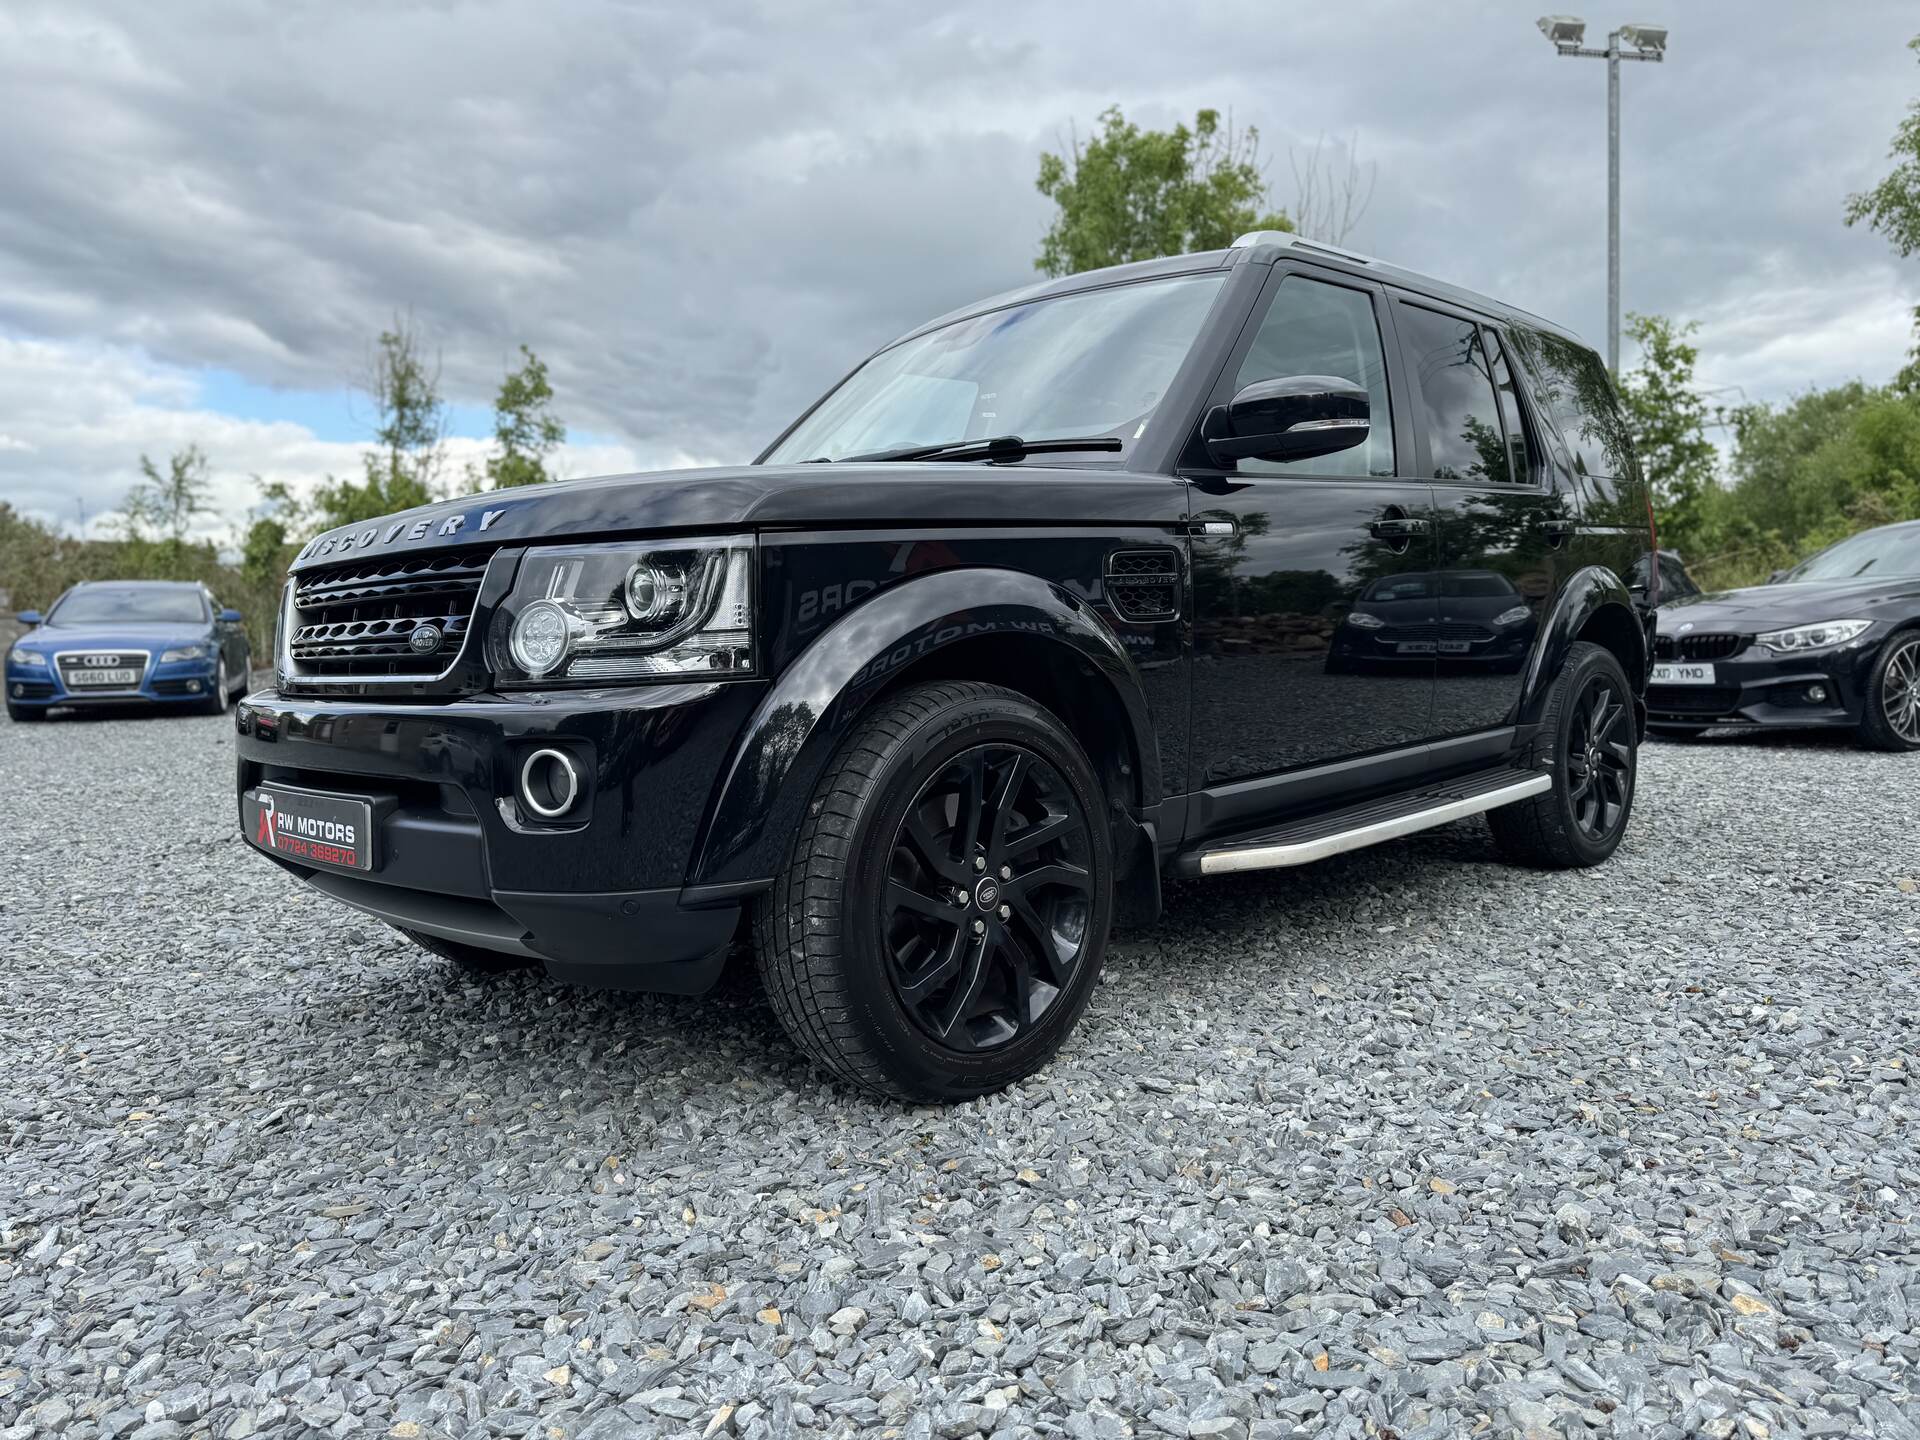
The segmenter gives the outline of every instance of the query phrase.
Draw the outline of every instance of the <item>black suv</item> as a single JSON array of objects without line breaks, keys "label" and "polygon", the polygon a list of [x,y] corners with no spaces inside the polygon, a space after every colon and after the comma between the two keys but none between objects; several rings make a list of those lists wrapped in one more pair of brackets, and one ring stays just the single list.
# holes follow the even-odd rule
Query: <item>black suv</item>
[{"label": "black suv", "polygon": [[867,360],[747,467],[578,481],[448,502],[320,536],[297,557],[281,616],[276,683],[238,708],[240,814],[247,841],[308,882],[474,970],[531,962],[566,980],[690,993],[710,987],[734,941],[750,936],[770,1002],[800,1047],[839,1076],[887,1095],[934,1100],[986,1092],[1034,1071],[1062,1044],[1094,987],[1111,925],[1155,916],[1163,879],[1296,865],[1484,811],[1501,852],[1529,865],[1593,865],[1617,846],[1633,802],[1655,596],[1622,578],[1652,575],[1646,495],[1604,367],[1583,343],[1525,313],[1344,251],[1261,231],[1225,250],[1084,273],[974,305],[916,330]]}]

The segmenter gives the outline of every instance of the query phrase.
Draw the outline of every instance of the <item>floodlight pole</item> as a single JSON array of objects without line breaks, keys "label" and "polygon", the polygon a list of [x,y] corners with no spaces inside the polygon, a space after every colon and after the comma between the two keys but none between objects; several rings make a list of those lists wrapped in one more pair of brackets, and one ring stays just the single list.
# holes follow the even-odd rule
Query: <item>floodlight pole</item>
[{"label": "floodlight pole", "polygon": [[1604,58],[1608,63],[1608,331],[1607,358],[1609,370],[1617,380],[1619,372],[1620,311],[1620,246],[1619,237],[1620,119],[1619,63],[1623,60],[1661,62],[1664,49],[1636,49],[1624,52],[1621,47],[1622,32],[1618,29],[1610,32],[1605,50],[1554,41],[1559,55],[1589,58]]}]

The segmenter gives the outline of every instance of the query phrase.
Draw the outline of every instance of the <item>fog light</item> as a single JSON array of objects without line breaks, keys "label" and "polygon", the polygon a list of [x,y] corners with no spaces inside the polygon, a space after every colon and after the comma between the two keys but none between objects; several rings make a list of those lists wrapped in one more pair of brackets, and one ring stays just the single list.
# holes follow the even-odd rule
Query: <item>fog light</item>
[{"label": "fog light", "polygon": [[1823,685],[1813,684],[1808,686],[1805,693],[1808,701],[1815,704],[1825,703],[1827,699],[1827,690]]},{"label": "fog light", "polygon": [[583,787],[583,777],[575,759],[564,751],[547,748],[534,751],[528,755],[521,768],[519,784],[521,800],[534,814],[544,819],[558,819],[574,807]]},{"label": "fog light", "polygon": [[12,695],[16,698],[24,696],[24,686],[17,683],[12,686],[11,691]]},{"label": "fog light", "polygon": [[196,680],[190,680],[187,685],[187,690],[191,693],[199,693],[201,686],[200,682]]}]

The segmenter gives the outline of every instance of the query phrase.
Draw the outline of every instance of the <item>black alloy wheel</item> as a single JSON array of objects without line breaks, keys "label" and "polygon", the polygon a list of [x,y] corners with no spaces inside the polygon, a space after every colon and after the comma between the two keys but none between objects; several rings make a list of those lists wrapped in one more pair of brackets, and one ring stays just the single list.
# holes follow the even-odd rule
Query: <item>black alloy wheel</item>
[{"label": "black alloy wheel", "polygon": [[1537,763],[1552,773],[1552,787],[1538,795],[1491,810],[1486,816],[1497,848],[1509,861],[1548,868],[1587,867],[1603,862],[1618,847],[1627,827],[1635,797],[1638,735],[1631,690],[1619,659],[1597,643],[1575,641],[1549,691],[1540,716]]},{"label": "black alloy wheel", "polygon": [[932,1041],[953,1051],[990,1051],[1008,1045],[1040,1023],[1069,987],[1089,945],[1093,882],[1089,866],[1089,821],[1061,774],[1043,756],[1014,743],[978,745],[955,757],[921,787],[897,828],[878,905],[889,980],[913,1024]]},{"label": "black alloy wheel", "polygon": [[1588,675],[1574,698],[1567,743],[1568,791],[1575,822],[1584,836],[1595,844],[1605,844],[1626,821],[1634,781],[1633,720],[1630,700],[1613,675],[1597,670]]},{"label": "black alloy wheel", "polygon": [[996,1091],[1041,1069],[1065,1044],[1098,983],[1113,912],[1113,849],[1104,787],[1088,756],[1057,716],[1023,694],[978,681],[941,680],[905,688],[876,700],[842,742],[817,781],[775,885],[755,906],[754,946],[763,986],[776,1016],[801,1050],[839,1078],[885,1097],[922,1102],[959,1100]]}]

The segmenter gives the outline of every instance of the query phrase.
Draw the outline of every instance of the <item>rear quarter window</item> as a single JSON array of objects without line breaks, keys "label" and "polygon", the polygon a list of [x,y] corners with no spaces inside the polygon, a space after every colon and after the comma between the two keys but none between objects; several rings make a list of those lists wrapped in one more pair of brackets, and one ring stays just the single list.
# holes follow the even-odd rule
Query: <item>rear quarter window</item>
[{"label": "rear quarter window", "polygon": [[1588,347],[1546,330],[1517,325],[1510,332],[1516,349],[1532,380],[1538,407],[1562,437],[1574,468],[1583,474],[1621,478],[1632,474],[1631,443],[1611,380],[1598,355]]}]

